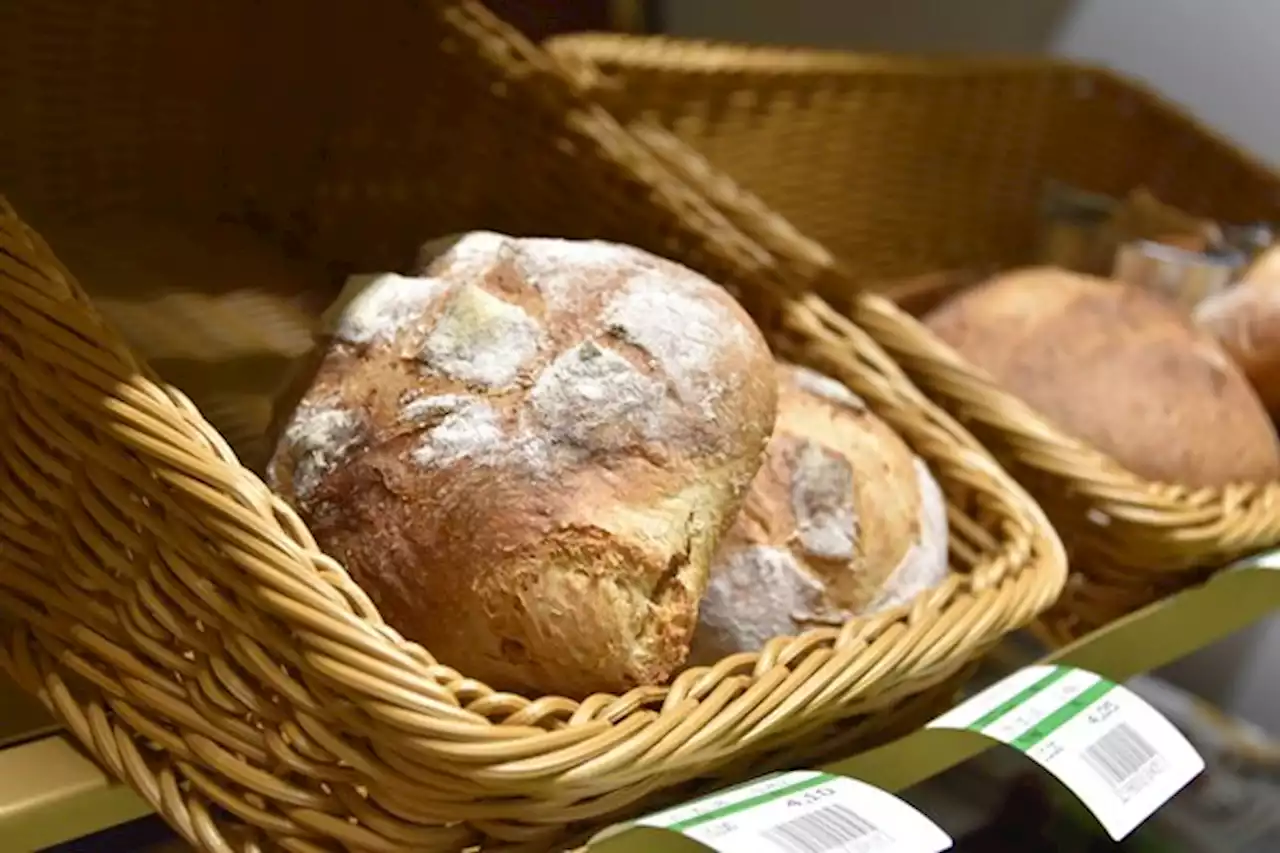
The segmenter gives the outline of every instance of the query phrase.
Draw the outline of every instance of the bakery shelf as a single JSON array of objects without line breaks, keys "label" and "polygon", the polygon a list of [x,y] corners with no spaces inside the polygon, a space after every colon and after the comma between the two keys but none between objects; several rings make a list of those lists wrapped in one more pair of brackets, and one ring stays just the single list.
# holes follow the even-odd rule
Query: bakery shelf
[{"label": "bakery shelf", "polygon": [[148,814],[149,808],[133,791],[111,779],[61,735],[55,734],[0,750],[0,849],[14,852],[39,850],[99,831]]},{"label": "bakery shelf", "polygon": [[55,733],[60,728],[49,716],[35,699],[22,692],[14,685],[0,677],[0,755],[9,747]]},{"label": "bakery shelf", "polygon": [[[1022,659],[1015,647],[993,656],[999,674],[1032,662],[1055,662],[1088,669],[1117,682],[1157,668],[1211,644],[1280,609],[1280,552],[1280,548],[1237,562],[1203,584],[1145,608],[1036,661]],[[8,850],[36,849],[98,831],[145,814],[147,806],[130,791],[109,779],[63,736],[54,734],[0,750],[0,837]],[[981,753],[992,745],[985,738],[963,732],[922,730],[884,746],[828,765],[822,769],[858,778],[889,791],[902,791]],[[600,853],[645,853],[705,849],[674,836],[656,831],[618,835],[592,848]],[[14,708],[24,708],[10,686],[0,683],[0,734],[11,731]],[[37,731],[49,722],[23,709],[25,725]]]}]

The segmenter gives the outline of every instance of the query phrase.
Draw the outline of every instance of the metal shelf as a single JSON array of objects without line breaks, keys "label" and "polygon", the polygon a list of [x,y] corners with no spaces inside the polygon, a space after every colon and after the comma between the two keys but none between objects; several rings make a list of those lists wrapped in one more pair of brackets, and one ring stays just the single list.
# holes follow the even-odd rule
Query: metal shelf
[{"label": "metal shelf", "polygon": [[[29,703],[20,703],[8,686],[0,683],[0,746],[13,740],[17,716],[36,739],[0,750],[0,838],[6,839],[6,849],[38,849],[110,827],[146,814],[147,806],[129,790],[113,782],[60,734],[38,736],[51,727],[47,717],[32,712]],[[1203,585],[1159,602],[1034,662],[1055,662],[1088,669],[1116,682],[1164,666],[1280,610],[1280,549],[1234,563]],[[983,752],[992,742],[966,732],[921,730],[882,747],[827,765],[824,770],[861,779],[889,792],[904,790]],[[667,853],[704,848],[657,830],[616,835],[592,847],[602,853]]]}]

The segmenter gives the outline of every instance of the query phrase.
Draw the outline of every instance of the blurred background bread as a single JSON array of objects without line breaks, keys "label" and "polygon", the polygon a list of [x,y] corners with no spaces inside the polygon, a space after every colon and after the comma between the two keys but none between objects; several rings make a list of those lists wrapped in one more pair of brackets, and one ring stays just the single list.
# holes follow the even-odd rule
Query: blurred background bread
[{"label": "blurred background bread", "polygon": [[1134,286],[1051,268],[1032,268],[1002,274],[951,299],[927,315],[924,322],[947,343],[1065,431],[1093,445],[1135,473],[1151,480],[1200,486],[1273,479],[1280,474],[1280,446],[1264,408],[1241,371],[1214,339],[1156,296]]},{"label": "blurred background bread", "polygon": [[271,448],[267,438],[274,399],[295,363],[312,348],[321,312],[335,294],[337,277],[325,266],[281,253],[279,248],[239,223],[192,223],[169,217],[121,214],[74,222],[50,221],[44,228],[47,237],[103,315],[162,378],[187,394],[247,466],[260,473]]},{"label": "blurred background bread", "polygon": [[1273,248],[1263,253],[1246,272],[1238,284],[1203,301],[1195,310],[1195,321],[1215,337],[1224,349],[1240,366],[1273,418],[1280,417],[1280,248]]},{"label": "blurred background bread", "polygon": [[394,628],[427,646],[438,659],[496,687],[578,696],[664,682],[685,662],[712,555],[761,462],[774,421],[776,393],[772,359],[759,330],[723,289],[681,266],[623,245],[468,234],[414,276],[381,275],[354,282],[298,404],[283,420],[283,433],[269,468],[270,483],[296,506],[324,550],[341,560]]},{"label": "blurred background bread", "polygon": [[744,507],[716,554],[694,641],[692,662],[709,664],[729,654],[757,649],[776,636],[793,636],[817,625],[840,625],[853,616],[908,601],[919,592],[944,580],[948,571],[946,507],[942,493],[926,467],[885,423],[870,412],[859,398],[835,380],[802,367],[780,364],[776,369],[778,384],[778,419],[766,458],[748,493]]}]

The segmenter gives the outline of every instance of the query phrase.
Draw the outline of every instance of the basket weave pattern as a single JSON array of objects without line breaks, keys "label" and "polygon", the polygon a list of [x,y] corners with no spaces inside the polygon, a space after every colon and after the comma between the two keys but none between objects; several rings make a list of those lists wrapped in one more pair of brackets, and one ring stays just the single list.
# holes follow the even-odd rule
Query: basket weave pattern
[{"label": "basket weave pattern", "polygon": [[864,56],[812,50],[761,48],[633,36],[583,35],[556,38],[548,45],[642,137],[669,132],[764,201],[725,198],[719,209],[750,234],[764,202],[796,227],[789,236],[775,228],[771,249],[798,265],[826,264],[821,289],[898,361],[908,374],[1004,460],[1048,512],[1072,556],[1073,582],[1043,626],[1059,641],[1074,637],[1192,582],[1235,556],[1280,542],[1280,484],[1244,484],[1214,490],[1150,482],[1061,431],[1011,396],[874,290],[873,285],[942,270],[983,269],[1027,263],[1035,247],[1041,193],[1046,177],[1117,196],[1142,185],[1167,202],[1230,221],[1280,218],[1280,178],[1154,94],[1103,69],[1046,60],[944,60]]},{"label": "basket weave pattern", "polygon": [[946,583],[895,612],[772,642],[764,650],[682,673],[670,685],[578,700],[499,693],[443,664],[387,627],[368,599],[177,390],[165,385],[128,349],[51,247],[6,204],[0,215],[0,666],[45,701],[107,770],[129,782],[190,841],[207,850],[368,850],[551,849],[669,795],[671,789],[855,749],[921,723],[949,700],[974,657],[1052,604],[1066,579],[1062,548],[1039,509],[968,434],[925,399],[869,338],[588,99],[562,69],[472,3],[394,4],[367,11],[346,4],[105,2],[90,12],[68,0],[19,0],[0,9],[0,77],[17,83],[0,95],[0,113],[17,117],[0,150],[0,184],[33,224],[127,209],[248,222],[286,250],[321,259],[333,270],[396,268],[425,237],[473,227],[625,240],[680,260],[733,287],[781,352],[840,378],[897,428],[938,477],[948,498],[953,572]]},{"label": "basket weave pattern", "polygon": [[614,110],[632,118],[643,117],[671,130],[804,233],[836,254],[857,281],[888,281],[941,270],[1025,262],[1032,251],[1045,177],[1119,196],[1140,185],[1179,208],[1241,222],[1280,217],[1280,176],[1145,88],[1104,69],[1048,59],[940,59],[851,54],[815,50],[753,47],[655,37],[589,34],[556,37],[547,47],[561,58],[594,65],[626,92],[613,99]]}]

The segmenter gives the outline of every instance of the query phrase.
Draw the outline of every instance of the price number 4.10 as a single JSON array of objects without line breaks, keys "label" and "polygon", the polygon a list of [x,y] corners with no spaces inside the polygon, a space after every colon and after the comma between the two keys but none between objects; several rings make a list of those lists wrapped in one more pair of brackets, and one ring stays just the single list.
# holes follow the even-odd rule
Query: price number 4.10
[{"label": "price number 4.10", "polygon": [[792,795],[786,801],[787,807],[803,807],[836,796],[838,792],[834,787],[826,786],[817,786]]}]

